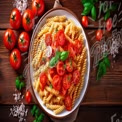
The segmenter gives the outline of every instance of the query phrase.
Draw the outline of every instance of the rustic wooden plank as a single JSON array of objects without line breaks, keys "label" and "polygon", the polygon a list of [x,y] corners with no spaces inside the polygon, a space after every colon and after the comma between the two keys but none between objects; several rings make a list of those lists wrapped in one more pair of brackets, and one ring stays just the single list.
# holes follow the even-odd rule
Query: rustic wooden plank
[{"label": "rustic wooden plank", "polygon": [[[9,0],[3,1],[1,0],[0,3],[0,18],[1,16],[0,23],[0,29],[12,28],[11,27],[9,23],[9,17],[11,12],[13,8],[13,4],[14,0]],[[80,1],[81,0],[75,0],[75,3],[74,0],[70,0],[70,2],[67,0],[60,0],[61,4],[65,7],[73,11],[77,16],[80,21],[81,21],[81,13],[83,10],[83,6]],[[113,16],[111,17],[116,16],[115,14],[117,14],[117,23],[117,27],[122,27],[121,18],[121,14],[122,6],[121,4],[119,12],[118,10],[115,12],[113,12]],[[89,20],[89,25],[93,25],[94,26],[89,26],[91,29],[91,27],[93,28],[97,28],[100,26],[98,25],[102,25],[104,24],[102,23],[106,21],[101,22],[102,24],[99,24],[99,20],[98,18],[96,22],[95,22],[90,19]],[[50,0],[52,1],[46,0],[45,1],[45,6],[46,4],[45,11],[45,12],[52,8],[55,0]],[[29,0],[29,8],[31,8],[31,0]],[[115,1],[118,3],[120,3],[120,1]],[[101,15],[101,18],[103,15],[105,14]],[[98,14],[98,9],[97,12]]]},{"label": "rustic wooden plank", "polygon": [[[75,122],[79,122],[83,121],[88,122],[92,121],[93,122],[110,122],[108,121],[112,122],[113,119],[113,122],[119,119],[120,121],[122,118],[121,119],[122,111],[122,105],[121,107],[119,106],[110,106],[108,107],[104,106],[100,107],[99,105],[99,107],[93,106],[81,106],[79,109],[78,114],[76,118]],[[8,106],[4,105],[5,106],[1,105],[0,105],[0,116],[1,114],[0,119],[0,121],[5,122],[9,120],[10,121],[14,122],[18,122],[18,119],[11,116],[9,116],[10,112],[10,107],[11,109],[12,105],[6,105]],[[28,122],[32,122],[34,120],[34,116],[33,118],[30,112],[30,110],[32,106],[26,106],[27,109],[29,109],[28,114],[27,118],[26,116],[26,121]],[[45,114],[45,118],[43,122],[52,122],[50,118]],[[41,112],[43,112],[42,109]]]}]

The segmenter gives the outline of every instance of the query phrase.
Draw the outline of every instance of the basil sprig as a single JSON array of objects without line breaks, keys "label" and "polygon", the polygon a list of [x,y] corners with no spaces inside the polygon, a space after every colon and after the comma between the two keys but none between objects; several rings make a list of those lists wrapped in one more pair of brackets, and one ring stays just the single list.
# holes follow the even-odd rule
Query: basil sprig
[{"label": "basil sprig", "polygon": [[52,57],[49,63],[50,68],[51,67],[54,67],[56,65],[59,60],[64,61],[68,58],[69,52],[67,51],[62,51],[64,52],[57,51],[54,57]]},{"label": "basil sprig", "polygon": [[15,81],[16,88],[19,90],[23,90],[21,89],[25,87],[25,84],[23,80],[24,80],[23,76],[21,75],[17,77]]},{"label": "basil sprig", "polygon": [[111,67],[110,66],[110,61],[107,56],[105,56],[102,61],[99,62],[98,67],[97,76],[97,80],[99,80],[106,74],[107,68]]},{"label": "basil sprig", "polygon": [[99,1],[97,0],[81,0],[82,3],[84,7],[83,13],[82,11],[81,15],[86,15],[90,14],[91,11],[91,15],[92,19],[96,20],[97,13],[96,10],[95,3]]}]

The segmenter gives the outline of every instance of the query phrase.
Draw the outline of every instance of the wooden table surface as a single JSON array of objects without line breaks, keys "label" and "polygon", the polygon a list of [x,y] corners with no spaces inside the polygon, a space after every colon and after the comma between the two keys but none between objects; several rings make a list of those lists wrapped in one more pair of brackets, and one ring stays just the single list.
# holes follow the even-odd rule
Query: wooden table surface
[{"label": "wooden table surface", "polygon": [[[119,54],[117,54],[116,58],[111,60],[111,68],[107,70],[106,74],[100,81],[96,81],[96,67],[94,70],[91,63],[91,69],[90,73],[89,84],[84,99],[81,104],[79,112],[77,117],[76,122],[82,121],[87,122],[91,121],[98,122],[107,122],[111,120],[110,117],[115,114],[113,113],[118,113],[120,118],[122,119],[119,115],[122,115],[121,110],[122,112],[122,49],[119,49]],[[11,27],[9,23],[9,19],[10,13],[13,8],[13,4],[14,0],[0,0],[0,121],[3,122],[7,122],[8,120],[14,122],[14,121],[18,121],[18,119],[11,117],[9,117],[10,110],[9,110],[15,102],[13,97],[13,93],[15,93],[15,80],[17,76],[17,75],[22,73],[25,65],[22,66],[20,70],[18,71],[14,71],[11,67],[9,61],[9,56],[10,52],[7,50],[3,44],[3,34],[6,29]],[[81,13],[83,9],[83,7],[81,4],[80,0],[60,0],[61,4],[74,12],[77,16],[80,21],[81,19]],[[99,29],[98,22],[99,21],[93,22],[95,21],[90,20],[90,24],[91,24],[95,25],[93,27],[89,27],[84,29],[88,39],[89,46],[91,47],[95,41],[90,39],[95,35],[95,31],[98,27]],[[44,0],[45,2],[45,12],[52,8],[55,0]],[[34,119],[29,111],[28,113],[27,120],[27,122],[30,122],[34,120]],[[116,27],[119,31],[122,27],[122,22],[118,22]],[[26,104],[27,107],[30,111],[30,109],[34,103],[28,104],[23,100],[24,104]],[[45,120],[43,121],[47,122],[51,121],[48,115],[45,115]],[[17,35],[23,30],[21,29],[17,31],[15,31]],[[112,32],[106,32],[105,34],[109,36]],[[23,56],[23,60],[27,57],[27,53]],[[94,33],[93,33],[89,35],[88,33],[94,30]],[[29,0],[29,8],[31,4],[31,0]],[[25,90],[24,89],[23,94],[25,94]],[[121,9],[119,10],[122,10],[122,6],[121,4]],[[28,63],[23,61],[25,63],[24,64]]]}]

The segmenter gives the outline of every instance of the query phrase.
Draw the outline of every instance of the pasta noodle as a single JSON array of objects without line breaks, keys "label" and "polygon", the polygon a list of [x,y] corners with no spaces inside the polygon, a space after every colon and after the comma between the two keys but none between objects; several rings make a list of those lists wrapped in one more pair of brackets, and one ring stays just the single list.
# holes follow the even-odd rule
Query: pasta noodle
[{"label": "pasta noodle", "polygon": [[[81,92],[82,88],[84,84],[84,80],[86,68],[87,59],[86,58],[87,54],[86,49],[84,42],[84,38],[80,27],[76,26],[74,22],[70,19],[69,18],[68,20],[66,16],[56,16],[48,18],[47,17],[45,25],[41,28],[40,29],[36,36],[34,40],[31,56],[32,56],[32,60],[31,65],[33,69],[34,73],[33,74],[33,81],[34,79],[33,85],[36,92],[38,92],[40,98],[45,106],[56,114],[58,114],[62,112],[62,111],[66,109],[67,111],[66,98],[67,96],[71,98],[72,102],[71,109],[75,104],[76,99],[78,98]],[[64,68],[60,68],[61,65],[59,65],[59,69],[61,69],[61,72],[58,71],[58,64],[60,61],[63,65],[61,66]],[[66,57],[62,54],[64,54],[67,53],[67,56],[65,60],[60,59]],[[58,73],[62,73],[64,71],[63,75]],[[48,56],[47,54],[48,51]],[[54,78],[56,77],[57,79]]]}]

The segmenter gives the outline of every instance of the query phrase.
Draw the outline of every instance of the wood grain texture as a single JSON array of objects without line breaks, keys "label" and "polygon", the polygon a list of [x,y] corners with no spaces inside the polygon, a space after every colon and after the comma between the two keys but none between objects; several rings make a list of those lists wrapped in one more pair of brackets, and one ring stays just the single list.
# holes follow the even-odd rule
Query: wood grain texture
[{"label": "wood grain texture", "polygon": [[[116,108],[107,108],[101,109],[98,107],[103,106],[122,106],[122,50],[121,48],[115,59],[111,59],[111,67],[108,69],[106,74],[100,81],[96,81],[96,68],[94,69],[91,63],[91,68],[89,82],[88,88],[84,98],[81,104],[80,110],[77,118],[76,122],[78,122],[82,120],[87,120],[84,122],[90,122],[88,121],[93,120],[95,122],[100,122],[99,116],[95,119],[93,119],[87,118],[87,114],[94,118],[94,117],[98,115],[97,112],[98,110],[101,115],[102,113],[101,118],[103,118],[104,114],[105,116],[104,111],[109,110],[107,111],[111,114],[115,114],[109,111],[119,111],[119,113],[122,109]],[[10,52],[4,47],[3,42],[3,35],[6,29],[11,27],[9,23],[9,19],[10,13],[13,8],[13,1],[15,0],[0,0],[0,115],[4,115],[0,117],[0,121],[4,121],[3,122],[8,120],[9,119],[5,117],[6,112],[9,113],[9,108],[15,103],[12,95],[15,93],[15,80],[18,75],[22,73],[25,65],[26,65],[27,61],[28,60],[24,61],[24,59],[29,55],[25,54],[22,58],[23,62],[20,70],[16,71],[14,71],[10,65],[9,60],[9,58]],[[83,7],[81,4],[80,0],[60,0],[61,4],[74,12],[77,16],[80,21],[81,19],[81,13],[83,9]],[[91,20],[89,20],[89,24],[94,25],[93,27],[89,27],[84,29],[87,36],[88,41],[89,45],[90,48],[96,41],[96,39],[91,40],[95,34],[97,29],[99,28],[98,21],[95,22]],[[45,0],[45,6],[46,4],[45,12],[52,8],[55,0]],[[122,27],[122,22],[118,22],[116,27],[119,31]],[[23,31],[22,27],[20,30],[16,31],[14,30],[16,34],[17,37]],[[33,100],[29,106],[24,100],[21,102],[24,102],[30,110],[31,105],[34,104]],[[28,118],[28,122],[31,122],[34,118],[29,114]],[[111,36],[111,32],[105,32],[105,34],[106,38]],[[43,121],[46,122],[51,121],[48,116],[46,116],[46,120]],[[101,122],[108,122],[108,119],[102,119]],[[97,106],[97,108],[90,108],[87,106]],[[29,8],[31,8],[31,0],[29,0]],[[9,117],[10,121],[17,121],[14,119]],[[21,93],[25,94],[25,88]],[[118,21],[121,17],[122,16],[118,16]],[[29,32],[30,36],[31,36],[32,32]],[[93,62],[93,58],[91,58],[91,62]],[[92,31],[93,32],[92,34],[88,34]],[[117,10],[113,15],[118,12]],[[121,9],[119,10],[122,10],[122,6],[121,4]],[[121,1],[116,1],[119,2]]]}]

